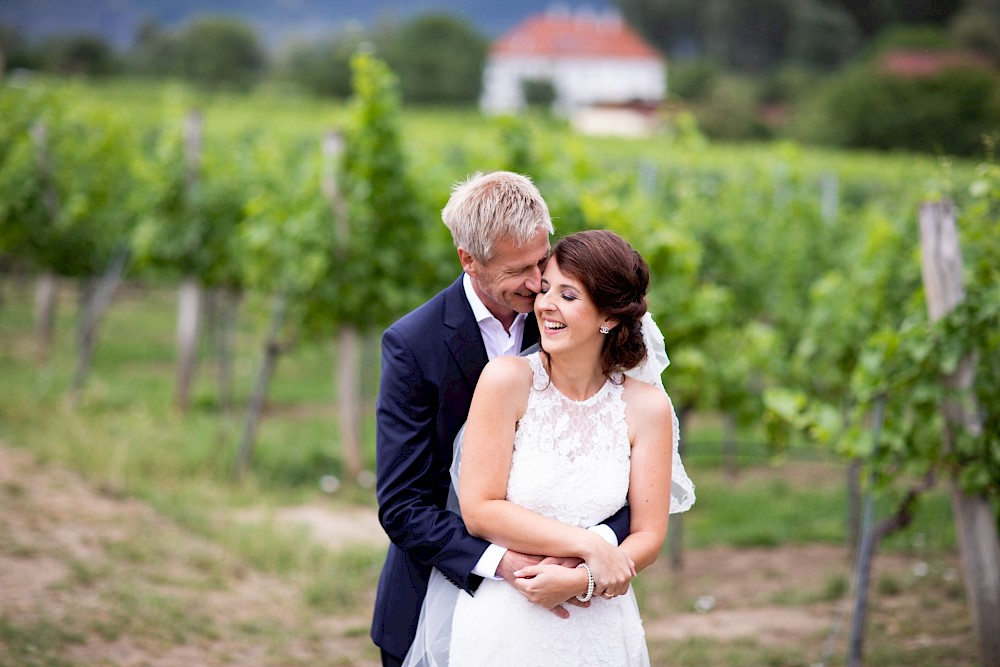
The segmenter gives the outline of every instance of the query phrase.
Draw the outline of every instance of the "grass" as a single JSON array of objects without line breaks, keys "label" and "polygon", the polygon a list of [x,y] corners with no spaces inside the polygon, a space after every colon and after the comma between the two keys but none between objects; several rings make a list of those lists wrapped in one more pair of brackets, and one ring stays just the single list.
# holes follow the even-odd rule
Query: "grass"
[{"label": "grass", "polygon": [[784,650],[761,646],[753,640],[745,639],[723,644],[714,641],[698,638],[693,638],[678,642],[671,642],[667,645],[650,645],[651,664],[658,665],[725,665],[729,667],[802,667],[802,656],[791,650]]},{"label": "grass", "polygon": [[[106,315],[88,384],[75,406],[65,398],[73,367],[72,333],[74,309],[69,285],[61,292],[56,341],[49,361],[41,366],[34,358],[27,286],[8,291],[0,315],[0,339],[5,343],[0,354],[0,439],[28,447],[43,462],[57,462],[82,473],[111,495],[139,497],[185,528],[218,541],[262,570],[286,575],[308,573],[301,585],[314,599],[335,575],[347,581],[371,581],[381,563],[381,553],[338,555],[317,545],[302,549],[303,535],[290,535],[275,525],[220,524],[209,508],[233,508],[251,505],[277,506],[317,497],[320,475],[341,473],[332,399],[332,344],[301,345],[280,361],[257,440],[253,473],[241,484],[229,477],[243,416],[241,411],[222,412],[209,405],[214,388],[211,370],[204,363],[195,390],[195,407],[183,415],[172,407],[173,292],[162,289],[126,289]],[[243,405],[249,393],[260,342],[254,329],[256,304],[250,303],[236,342],[236,403]],[[337,603],[342,607],[361,604],[365,597],[359,586],[338,587]],[[348,493],[346,502],[374,503],[371,494]],[[138,551],[122,554],[128,559],[153,558]],[[16,485],[8,487],[7,495],[17,495]],[[317,408],[302,411],[304,401]],[[85,568],[76,575],[86,580]]]},{"label": "grass", "polygon": [[[372,490],[349,488],[332,497],[318,490],[321,475],[341,475],[333,380],[333,341],[303,341],[280,360],[258,435],[251,475],[237,483],[229,473],[260,351],[266,300],[252,297],[246,301],[235,341],[235,410],[219,410],[208,345],[195,383],[193,407],[184,414],[172,407],[174,291],[153,285],[130,285],[119,296],[103,321],[90,379],[75,405],[66,398],[74,363],[72,339],[75,310],[72,285],[63,285],[53,350],[47,363],[37,361],[32,334],[31,283],[0,275],[0,441],[30,450],[37,458],[76,470],[110,499],[141,499],[181,529],[206,540],[210,546],[185,551],[183,575],[160,565],[178,557],[173,538],[138,525],[129,528],[130,539],[104,536],[97,544],[106,559],[86,559],[66,554],[67,569],[56,590],[90,591],[110,603],[116,613],[84,620],[54,616],[27,623],[0,615],[0,664],[68,665],[63,656],[91,632],[111,641],[128,635],[156,645],[211,642],[223,635],[267,642],[279,665],[288,630],[261,616],[224,622],[186,604],[231,586],[258,570],[283,579],[314,618],[346,614],[365,619],[384,553],[364,546],[333,552],[297,530],[268,519],[240,521],[231,518],[242,510],[315,502],[331,506],[375,505]],[[767,549],[788,544],[845,544],[845,466],[818,450],[798,449],[778,459],[750,433],[738,433],[738,471],[726,471],[720,421],[700,414],[685,432],[685,463],[697,486],[697,509],[681,518],[686,550],[720,546]],[[931,576],[892,572],[875,579],[873,590],[889,601],[906,593],[923,596],[928,607],[943,595],[945,602],[963,598],[963,586],[938,561],[956,548],[947,496],[941,488],[922,499],[913,528],[891,537],[883,548],[930,562]],[[744,640],[726,641],[693,638],[650,645],[654,665],[722,664],[751,667],[803,664],[802,653]],[[779,605],[833,604],[851,586],[844,573],[835,571],[810,587],[776,593],[769,602]],[[893,629],[898,640],[870,649],[870,665],[961,664],[946,649],[934,647],[942,662],[920,663],[906,646],[912,636],[905,627]],[[367,465],[374,463],[373,394],[378,372],[375,343],[368,341],[364,427]],[[39,554],[38,546],[17,543],[1,523],[0,536],[6,555],[30,559]],[[31,490],[13,480],[0,487],[0,502],[19,503]],[[342,632],[366,646],[367,622],[361,619]],[[323,633],[303,628],[297,641],[317,646]],[[670,595],[672,589],[644,580],[641,588],[650,595]],[[331,656],[326,664],[355,664],[352,657]],[[890,512],[889,500],[878,500],[876,515]],[[690,609],[687,599],[671,607]],[[186,595],[180,602],[170,591]]]},{"label": "grass", "polygon": [[19,667],[70,667],[73,663],[64,660],[59,655],[67,646],[84,642],[83,635],[66,631],[62,624],[43,620],[27,625],[15,624],[0,614],[0,659],[10,660],[1,664],[17,665]]}]

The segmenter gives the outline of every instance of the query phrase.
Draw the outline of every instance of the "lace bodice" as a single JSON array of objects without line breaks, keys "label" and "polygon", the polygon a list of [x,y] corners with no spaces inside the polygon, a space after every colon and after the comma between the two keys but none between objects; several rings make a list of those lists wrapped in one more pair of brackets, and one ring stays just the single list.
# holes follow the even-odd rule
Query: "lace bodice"
[{"label": "lace bodice", "polygon": [[[517,425],[506,499],[565,524],[586,527],[597,525],[619,510],[626,501],[629,483],[631,446],[628,437],[621,379],[606,382],[594,396],[580,402],[567,398],[550,381],[538,352],[527,357],[534,375],[525,413]],[[649,660],[634,592],[612,599],[595,598],[587,608],[571,607],[569,620],[561,619],[548,610],[530,603],[507,581],[484,579],[474,597],[459,593],[453,619],[449,666],[458,667],[507,667],[514,664],[536,667],[648,667]]]},{"label": "lace bodice", "polygon": [[613,514],[625,504],[628,490],[631,446],[628,437],[621,378],[606,382],[598,392],[586,400],[576,401],[566,397],[551,382],[538,352],[528,357],[533,373],[533,385],[529,395],[525,413],[518,425],[515,436],[512,463],[507,490],[508,500],[563,523],[584,527],[595,525]]}]

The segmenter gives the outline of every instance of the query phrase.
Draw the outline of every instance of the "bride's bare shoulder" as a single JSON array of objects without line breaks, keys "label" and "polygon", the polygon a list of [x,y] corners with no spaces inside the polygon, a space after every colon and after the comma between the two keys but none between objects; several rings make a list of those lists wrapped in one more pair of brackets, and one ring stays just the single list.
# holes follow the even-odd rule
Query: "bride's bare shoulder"
[{"label": "bride's bare shoulder", "polygon": [[500,356],[488,362],[479,379],[479,384],[487,383],[488,386],[499,389],[515,389],[530,386],[532,375],[530,364],[527,358],[514,356]]},{"label": "bride's bare shoulder", "polygon": [[671,403],[667,394],[659,388],[645,382],[631,378],[626,378],[624,389],[624,398],[628,412],[632,414],[657,421],[670,418]]}]

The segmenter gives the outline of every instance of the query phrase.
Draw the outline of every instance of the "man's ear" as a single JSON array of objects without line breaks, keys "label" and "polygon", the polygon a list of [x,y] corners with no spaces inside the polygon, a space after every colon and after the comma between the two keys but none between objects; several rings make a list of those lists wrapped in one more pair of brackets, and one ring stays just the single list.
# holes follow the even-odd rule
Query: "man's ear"
[{"label": "man's ear", "polygon": [[463,248],[459,247],[457,250],[462,267],[464,272],[472,276],[476,275],[478,264],[470,253]]}]

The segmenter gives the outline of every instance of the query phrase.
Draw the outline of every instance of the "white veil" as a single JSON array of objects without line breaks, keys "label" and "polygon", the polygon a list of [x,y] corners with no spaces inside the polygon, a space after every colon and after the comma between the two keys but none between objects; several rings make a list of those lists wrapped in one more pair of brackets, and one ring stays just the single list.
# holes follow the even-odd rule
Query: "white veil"
[{"label": "white veil", "polygon": [[[648,311],[641,320],[642,333],[647,352],[645,360],[638,366],[625,372],[626,375],[647,383],[665,391],[662,381],[662,372],[671,364],[665,349],[664,336]],[[673,455],[670,510],[671,514],[686,512],[695,502],[694,484],[687,474],[679,454],[679,422],[671,400],[671,408],[673,428]],[[458,479],[453,468],[452,474],[453,483]]]},{"label": "white veil", "polygon": [[[431,574],[426,595],[421,610],[415,639],[403,663],[403,667],[448,667],[448,656],[450,644],[452,616],[457,598],[463,591],[446,580],[435,567]],[[641,320],[642,335],[647,351],[646,359],[638,366],[625,372],[629,376],[657,387],[665,392],[661,375],[670,362],[666,352],[663,335],[648,311]],[[695,502],[694,484],[687,474],[679,455],[679,425],[676,413],[671,402],[673,426],[673,459],[670,508],[670,514],[688,511]],[[465,428],[464,425],[455,438],[451,474],[452,484],[446,508],[460,515],[457,493],[461,456],[461,447]]]}]

